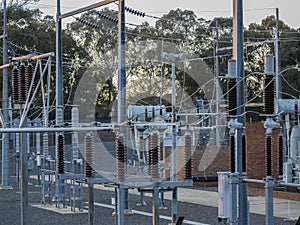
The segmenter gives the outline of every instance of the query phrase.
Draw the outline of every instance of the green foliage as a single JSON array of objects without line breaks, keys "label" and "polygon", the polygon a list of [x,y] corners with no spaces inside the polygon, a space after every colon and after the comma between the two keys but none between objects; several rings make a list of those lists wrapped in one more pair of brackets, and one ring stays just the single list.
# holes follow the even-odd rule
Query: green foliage
[{"label": "green foliage", "polygon": [[[227,74],[227,64],[232,54],[232,50],[224,49],[216,54],[216,45],[218,41],[218,49],[232,47],[232,18],[225,18],[219,17],[209,20],[198,18],[194,12],[190,10],[175,9],[164,15],[153,26],[146,22],[138,26],[127,26],[126,41],[128,92],[128,100],[130,104],[170,104],[170,95],[171,65],[162,61],[162,52],[177,53],[185,53],[187,59],[196,57],[203,58],[210,71],[214,71],[216,63],[215,56],[220,54],[220,76],[224,78]],[[117,70],[117,50],[118,46],[117,25],[112,22],[98,16],[95,11],[90,11],[79,16],[84,20],[99,25],[99,29],[84,25],[76,20],[68,24],[63,33],[63,64],[65,103],[72,103],[73,96],[79,82],[88,67],[96,67],[100,69],[94,71],[93,76],[105,77],[97,86],[99,93],[96,102],[96,107],[102,119],[108,119],[109,112],[117,98],[117,86],[116,82]],[[9,45],[9,56],[26,55],[33,52],[45,53],[55,51],[56,34],[55,29],[55,21],[53,17],[43,15],[39,9],[31,10],[26,8],[27,4],[38,0],[17,1],[11,0],[8,7],[8,41],[17,45]],[[275,36],[276,21],[274,16],[268,16],[259,23],[251,23],[244,31],[246,47],[245,52],[245,68],[246,74],[264,71],[263,60],[265,54],[274,54],[274,46],[272,42]],[[281,40],[281,65],[282,69],[294,66],[300,63],[300,31],[289,27],[284,22],[280,20]],[[189,73],[202,74],[191,67],[190,62],[185,65],[178,66],[176,73],[176,83],[183,88],[178,95],[179,99],[185,99],[186,96],[203,98],[211,88],[203,88],[198,85],[199,81],[189,75]],[[254,75],[247,78],[247,95],[248,99],[258,96],[254,101],[261,102],[262,92],[262,77]],[[284,75],[287,81],[296,89],[300,88],[299,78],[299,73],[294,71],[287,71]],[[297,97],[299,93],[283,83],[284,92]],[[104,7],[101,12],[117,19],[117,12]],[[226,79],[221,79],[221,85],[224,94],[226,91]],[[217,23],[219,28],[219,38],[216,37]],[[0,22],[3,23],[2,13],[0,12]],[[261,42],[254,46],[252,42]],[[54,80],[55,73],[53,72],[52,79]]]}]

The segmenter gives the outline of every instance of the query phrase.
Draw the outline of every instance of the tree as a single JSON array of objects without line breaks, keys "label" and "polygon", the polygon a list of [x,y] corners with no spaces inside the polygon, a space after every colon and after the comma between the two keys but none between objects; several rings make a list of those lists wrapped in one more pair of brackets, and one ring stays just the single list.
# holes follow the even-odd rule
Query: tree
[{"label": "tree", "polygon": [[[7,26],[8,34],[8,45],[9,57],[32,54],[38,54],[50,52],[55,52],[56,46],[55,48],[56,41],[55,22],[53,17],[45,15],[38,9],[34,9],[34,10],[27,8],[28,4],[33,2],[37,2],[37,0],[31,1],[10,1],[7,8],[7,16],[8,22]],[[86,53],[85,49],[78,46],[73,38],[67,33],[63,31],[63,38],[64,46],[63,50],[64,60],[64,78],[65,102],[68,101],[70,90],[74,84],[75,78],[73,74],[82,73],[81,69],[78,65],[76,58],[82,58]],[[40,106],[41,104],[41,97],[35,99],[35,105]],[[55,65],[52,66],[52,80],[55,80]],[[3,25],[3,9],[0,13],[0,21]],[[3,32],[3,27],[1,27],[0,32]],[[51,99],[54,100],[54,94]],[[51,93],[54,93],[53,89]]]}]

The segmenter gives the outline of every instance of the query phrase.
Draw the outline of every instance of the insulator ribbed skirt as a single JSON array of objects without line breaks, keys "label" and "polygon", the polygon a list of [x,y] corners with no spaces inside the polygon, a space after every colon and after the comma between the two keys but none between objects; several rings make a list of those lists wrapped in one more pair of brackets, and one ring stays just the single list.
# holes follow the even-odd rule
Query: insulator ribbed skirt
[{"label": "insulator ribbed skirt", "polygon": [[122,136],[120,136],[116,138],[116,170],[117,180],[122,182],[123,181],[125,180],[125,165],[126,155],[124,141],[124,137]]},{"label": "insulator ribbed skirt", "polygon": [[264,93],[264,110],[265,114],[274,114],[274,85],[273,76],[271,75],[266,75],[264,85],[265,86]]},{"label": "insulator ribbed skirt", "polygon": [[230,153],[231,169],[231,173],[234,173],[235,171],[235,138],[234,136],[230,136],[230,147],[231,151]]},{"label": "insulator ribbed skirt", "polygon": [[[25,76],[26,78],[26,91],[27,95],[29,95],[30,100],[32,96],[34,91],[34,84],[32,82],[34,69],[32,64],[28,64],[26,68]],[[30,93],[29,92],[31,86],[32,84],[32,87]]]},{"label": "insulator ribbed skirt", "polygon": [[65,146],[64,140],[64,136],[60,134],[60,135],[57,136],[57,165],[58,173],[60,174],[64,174],[64,144]]},{"label": "insulator ribbed skirt", "polygon": [[242,172],[247,172],[247,149],[246,136],[244,135],[242,135]]},{"label": "insulator ribbed skirt", "polygon": [[92,135],[91,134],[87,134],[85,137],[84,141],[85,145],[85,173],[86,177],[92,177],[93,175],[94,156],[94,139]]},{"label": "insulator ribbed skirt", "polygon": [[193,177],[193,170],[192,151],[192,140],[190,135],[186,135],[185,138],[185,179],[188,180],[192,179]]},{"label": "insulator ribbed skirt", "polygon": [[268,136],[266,138],[266,175],[268,176],[272,176],[272,137]]},{"label": "insulator ribbed skirt", "polygon": [[159,179],[159,151],[158,142],[159,138],[157,134],[154,134],[150,136],[149,151],[149,175],[150,175],[152,179],[157,180]]},{"label": "insulator ribbed skirt", "polygon": [[234,79],[230,78],[228,82],[228,104],[229,114],[230,116],[234,116],[237,115],[237,83],[236,79]]},{"label": "insulator ribbed skirt", "polygon": [[14,67],[12,71],[12,99],[14,103],[18,102],[19,100],[19,71],[17,67]]},{"label": "insulator ribbed skirt", "polygon": [[19,100],[22,104],[23,103],[26,101],[27,94],[26,96],[26,78],[25,71],[26,73],[26,68],[24,64],[21,64],[19,68]]},{"label": "insulator ribbed skirt", "polygon": [[278,168],[279,176],[283,175],[283,136],[281,135],[279,135],[278,142]]}]

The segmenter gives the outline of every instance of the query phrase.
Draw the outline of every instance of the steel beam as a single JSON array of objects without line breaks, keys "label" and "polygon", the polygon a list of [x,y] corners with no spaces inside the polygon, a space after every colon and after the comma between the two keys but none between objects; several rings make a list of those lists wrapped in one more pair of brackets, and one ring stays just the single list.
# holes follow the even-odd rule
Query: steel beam
[{"label": "steel beam", "polygon": [[43,133],[48,132],[63,132],[88,131],[94,131],[107,130],[111,130],[114,128],[112,127],[46,127],[42,128],[0,128],[0,133],[34,133],[39,132]]},{"label": "steel beam", "polygon": [[82,13],[99,7],[104,6],[111,3],[117,1],[115,0],[104,0],[106,1],[101,1],[101,2],[90,5],[73,11],[60,15],[59,18],[60,20],[65,18],[70,17],[74,15]]},{"label": "steel beam", "polygon": [[[1,189],[11,189],[11,187],[9,184],[9,135],[4,135],[2,141],[2,160],[1,185]],[[9,102],[8,96],[9,98],[8,91],[8,70],[5,68],[3,71],[3,86],[2,105],[4,124],[9,123],[8,100]],[[5,64],[8,62],[8,58],[7,37],[7,17],[6,4],[6,0],[4,0],[3,3],[3,16],[4,20],[3,35],[3,64]]]}]

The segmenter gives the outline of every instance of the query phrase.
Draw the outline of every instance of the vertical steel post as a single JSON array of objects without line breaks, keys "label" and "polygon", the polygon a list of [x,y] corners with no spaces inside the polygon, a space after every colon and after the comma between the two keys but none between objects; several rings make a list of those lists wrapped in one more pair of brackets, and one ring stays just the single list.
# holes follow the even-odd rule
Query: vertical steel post
[{"label": "vertical steel post", "polygon": [[216,145],[219,146],[221,145],[220,136],[220,124],[221,126],[220,117],[220,98],[221,94],[220,79],[220,58],[218,54],[219,54],[219,24],[217,20],[216,23],[216,35],[215,54],[215,74],[216,84],[215,82],[216,88],[216,115]]},{"label": "vertical steel post", "polygon": [[[118,14],[118,123],[124,123],[126,120],[126,82],[126,47],[125,12],[125,0],[119,0]],[[124,213],[125,209],[128,209],[128,190],[124,189],[121,184],[118,189],[118,225],[124,225]],[[123,165],[126,166],[126,161]],[[126,148],[123,149],[126,151]]]},{"label": "vertical steel post", "polygon": [[230,200],[231,198],[230,205],[231,203],[230,210],[231,208],[230,215],[230,225],[237,225],[239,224],[238,217],[238,180],[238,174],[236,173],[231,173],[230,176]]},{"label": "vertical steel post", "polygon": [[123,186],[119,185],[118,190],[118,200],[117,198],[118,208],[117,214],[118,220],[118,225],[124,225],[124,214],[125,202],[124,203],[125,196],[124,198],[125,191]]},{"label": "vertical steel post", "polygon": [[[63,104],[63,82],[62,61],[62,21],[59,17],[61,14],[61,5],[60,0],[57,0],[57,5],[56,26],[56,125],[60,127],[63,126],[64,119]],[[56,173],[57,180],[56,183],[56,206],[59,207],[61,199],[61,196],[64,200],[65,199],[65,195],[64,180],[60,178],[60,176],[58,172],[58,168],[57,166]],[[63,133],[56,133],[56,142],[58,142],[58,137],[59,135],[63,135]],[[56,146],[56,156],[57,154],[58,149]],[[63,205],[65,206],[65,200],[62,201],[64,201]],[[58,160],[56,160],[56,163],[58,163]]]},{"label": "vertical steel post", "polygon": [[91,179],[93,178],[88,178],[89,183],[88,186],[88,223],[89,225],[93,225],[94,223],[94,209],[95,211],[94,206],[94,187],[92,183],[91,184]]},{"label": "vertical steel post", "polygon": [[159,185],[155,184],[153,192],[152,203],[152,225],[159,225],[159,191],[158,186]]},{"label": "vertical steel post", "polygon": [[[243,28],[244,30],[243,17],[243,0],[233,0],[233,58],[236,59],[237,65],[238,86],[237,87],[237,113],[239,117],[238,119],[240,123],[242,123],[244,128],[246,123],[245,106],[245,89],[244,58],[244,35]],[[240,225],[248,224],[248,215],[247,184],[238,184],[238,188],[239,220]],[[237,129],[236,148],[236,170],[239,176],[242,176],[242,164],[243,166],[242,157],[242,129]]]},{"label": "vertical steel post", "polygon": [[[3,135],[2,144],[2,170],[1,189],[11,189],[11,187],[9,184],[9,156],[8,158],[9,150],[9,134],[5,134]],[[6,67],[4,70],[3,68],[3,89],[2,104],[4,123],[8,123],[9,121],[8,104],[8,71]],[[3,21],[4,19],[3,28],[3,65],[4,65],[8,63],[8,58],[7,37],[7,19],[6,0],[3,0]]]},{"label": "vertical steel post", "polygon": [[126,42],[125,37],[126,39],[125,20],[125,0],[119,0],[119,8],[118,39],[119,44],[118,45],[118,123],[122,123],[126,121],[126,89]]},{"label": "vertical steel post", "polygon": [[[21,161],[21,224],[23,225],[27,225],[28,223],[28,169],[27,167],[28,163],[27,144],[27,134],[25,133],[23,133],[19,136],[21,136],[21,155],[20,153]],[[24,122],[23,127],[26,127],[26,122]]]},{"label": "vertical steel post", "polygon": [[276,64],[276,99],[281,99],[282,97],[282,88],[280,70],[281,64],[280,47],[280,38],[279,15],[279,10],[280,9],[276,8],[276,31],[275,48],[275,52],[276,58],[275,56]]},{"label": "vertical steel post", "polygon": [[174,123],[174,125],[172,127],[172,182],[176,182],[177,180],[177,164],[176,160],[177,156],[177,145],[176,124],[175,126],[176,120],[176,75],[175,58],[172,63],[172,123]]},{"label": "vertical steel post", "polygon": [[177,187],[175,187],[172,192],[172,223],[175,224],[176,224],[178,217],[178,198]]},{"label": "vertical steel post", "polygon": [[[60,0],[57,0],[57,6],[56,25],[56,109],[63,109],[63,84],[62,65],[62,21],[59,17],[61,14],[61,7]],[[56,121],[57,125],[61,125],[62,124],[57,124],[64,121]],[[58,111],[56,113],[56,119],[58,119],[59,115],[57,115]]]},{"label": "vertical steel post", "polygon": [[265,187],[265,211],[266,215],[265,224],[266,225],[274,224],[274,219],[273,204],[273,184],[274,180],[272,177],[268,177],[266,178]]}]

